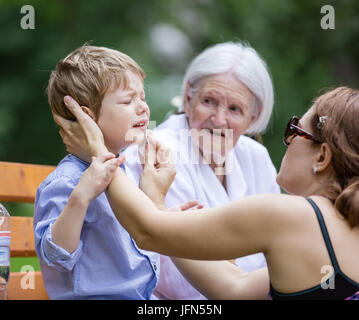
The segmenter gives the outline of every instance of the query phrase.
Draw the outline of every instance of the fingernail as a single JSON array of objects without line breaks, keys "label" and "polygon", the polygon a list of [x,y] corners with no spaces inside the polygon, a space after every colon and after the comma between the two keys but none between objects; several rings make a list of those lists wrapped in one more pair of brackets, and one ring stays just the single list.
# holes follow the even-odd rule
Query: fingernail
[{"label": "fingernail", "polygon": [[66,103],[70,103],[71,101],[71,97],[69,96],[65,96],[64,99],[65,104]]}]

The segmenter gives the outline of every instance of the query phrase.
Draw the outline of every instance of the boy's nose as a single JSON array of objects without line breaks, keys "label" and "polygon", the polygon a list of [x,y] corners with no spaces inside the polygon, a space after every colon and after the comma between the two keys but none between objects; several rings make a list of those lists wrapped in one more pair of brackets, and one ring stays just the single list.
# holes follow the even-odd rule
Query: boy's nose
[{"label": "boy's nose", "polygon": [[140,99],[139,98],[139,102],[138,102],[136,110],[138,114],[140,114],[144,112],[148,112],[149,110],[149,108],[146,102]]}]

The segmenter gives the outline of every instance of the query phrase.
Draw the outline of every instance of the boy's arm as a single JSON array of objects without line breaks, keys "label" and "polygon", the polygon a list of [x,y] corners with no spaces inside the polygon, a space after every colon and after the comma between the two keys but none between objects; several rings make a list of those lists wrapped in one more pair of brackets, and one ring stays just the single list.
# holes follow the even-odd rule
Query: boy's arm
[{"label": "boy's arm", "polygon": [[56,245],[61,247],[71,254],[76,250],[79,244],[81,232],[84,221],[89,203],[88,201],[81,197],[77,187],[75,187],[64,209],[61,213],[52,227],[52,240]]},{"label": "boy's arm", "polygon": [[52,227],[52,239],[55,244],[61,247],[70,253],[74,252],[79,245],[81,232],[88,206],[92,200],[102,193],[110,182],[114,173],[119,165],[123,162],[124,157],[118,158],[114,158],[114,154],[108,153],[95,158],[94,158],[89,168],[85,171],[76,187],[74,188],[64,209]]}]

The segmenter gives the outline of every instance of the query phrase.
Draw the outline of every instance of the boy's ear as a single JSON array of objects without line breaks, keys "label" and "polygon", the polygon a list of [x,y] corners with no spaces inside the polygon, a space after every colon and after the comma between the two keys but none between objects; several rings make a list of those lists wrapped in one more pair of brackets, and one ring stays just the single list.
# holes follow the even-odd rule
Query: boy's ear
[{"label": "boy's ear", "polygon": [[83,106],[81,106],[82,111],[86,113],[88,115],[95,121],[96,121],[96,118],[94,113],[90,108]]}]

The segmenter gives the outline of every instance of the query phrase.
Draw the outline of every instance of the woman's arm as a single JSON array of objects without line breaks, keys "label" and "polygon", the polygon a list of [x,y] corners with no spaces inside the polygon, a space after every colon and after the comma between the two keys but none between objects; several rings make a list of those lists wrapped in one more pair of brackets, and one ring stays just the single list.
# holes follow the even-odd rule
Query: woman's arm
[{"label": "woman's arm", "polygon": [[191,260],[179,258],[172,258],[172,260],[180,271],[193,286],[209,299],[222,300],[237,300],[266,299],[269,291],[269,279],[267,267],[253,272],[247,273],[243,271],[237,266],[227,261],[207,261]]},{"label": "woman's arm", "polygon": [[[159,210],[156,206],[121,170],[117,170],[107,191],[107,195],[113,211],[120,222],[134,238],[139,246],[145,249],[172,256],[203,260],[222,260],[231,259],[259,252],[268,253],[273,243],[282,237],[283,231],[287,232],[287,217],[289,213],[296,215],[295,201],[299,201],[296,197],[285,195],[262,195],[250,196],[222,206],[210,209],[194,210],[186,214],[180,213],[170,213]],[[147,161],[144,171],[154,189],[152,192],[157,198],[156,202],[164,204],[164,198],[174,177],[175,171],[164,155],[162,159],[158,155],[154,155],[157,161]],[[74,104],[70,110],[78,120],[80,126],[86,131],[94,122],[90,117],[86,117],[80,107]],[[104,146],[98,143],[97,147],[101,150]]]},{"label": "woman's arm", "polygon": [[180,213],[170,213],[158,210],[151,200],[130,181],[123,172],[118,169],[107,191],[107,195],[112,208],[117,218],[135,239],[137,244],[146,250],[155,251],[168,255],[193,259],[208,260],[219,260],[232,259],[258,252],[267,253],[273,240],[281,236],[280,230],[285,228],[285,219],[280,218],[284,202],[288,200],[289,195],[266,195],[250,196],[217,208],[194,210],[186,214]]}]

